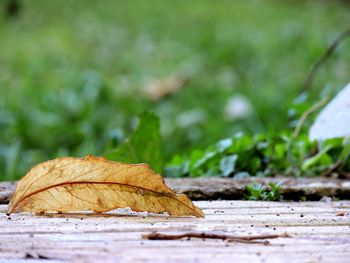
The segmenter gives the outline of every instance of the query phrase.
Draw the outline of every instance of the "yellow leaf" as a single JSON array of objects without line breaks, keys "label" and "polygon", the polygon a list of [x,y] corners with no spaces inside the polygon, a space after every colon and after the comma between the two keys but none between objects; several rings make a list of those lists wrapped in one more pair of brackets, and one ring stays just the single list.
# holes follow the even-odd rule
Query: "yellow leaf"
[{"label": "yellow leaf", "polygon": [[144,93],[150,100],[154,101],[158,101],[176,92],[182,88],[188,82],[188,78],[183,76],[175,75],[162,80],[155,81],[144,87]]},{"label": "yellow leaf", "polygon": [[189,198],[182,194],[177,194],[165,185],[162,177],[154,172],[145,164],[126,164],[109,161],[100,157],[89,156],[85,158],[59,158],[42,163],[32,168],[19,182],[8,208],[8,214],[15,212],[26,211],[39,213],[50,212],[64,212],[90,210],[97,212],[104,212],[119,208],[129,207],[135,211],[146,211],[156,213],[162,213],[166,212],[170,215],[204,217],[203,212],[191,202]]}]

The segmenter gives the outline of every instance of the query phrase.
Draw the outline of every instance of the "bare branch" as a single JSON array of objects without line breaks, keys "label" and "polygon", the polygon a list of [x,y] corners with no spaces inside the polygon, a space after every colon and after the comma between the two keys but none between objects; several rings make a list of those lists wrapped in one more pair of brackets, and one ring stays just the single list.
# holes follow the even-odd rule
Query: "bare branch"
[{"label": "bare branch", "polygon": [[314,80],[317,73],[323,64],[325,64],[329,58],[333,53],[338,46],[345,40],[350,37],[350,29],[348,29],[340,34],[334,41],[327,49],[319,59],[313,66],[311,70],[307,76],[303,84],[303,86],[300,92],[301,93],[305,92],[306,91],[311,87],[313,80]]},{"label": "bare branch", "polygon": [[303,124],[308,116],[323,106],[328,102],[329,98],[329,96],[326,96],[320,101],[315,104],[305,111],[299,119],[293,134],[293,140],[295,140],[298,136],[303,125]]}]

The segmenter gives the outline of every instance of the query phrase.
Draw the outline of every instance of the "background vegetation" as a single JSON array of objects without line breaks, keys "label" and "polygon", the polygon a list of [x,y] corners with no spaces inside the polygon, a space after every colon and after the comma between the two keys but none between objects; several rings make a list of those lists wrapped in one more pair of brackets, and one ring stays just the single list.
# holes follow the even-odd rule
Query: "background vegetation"
[{"label": "background vegetation", "polygon": [[[184,0],[171,1],[155,0],[114,1],[74,0],[57,1],[45,0],[23,0],[19,16],[10,18],[1,13],[0,18],[0,180],[7,180],[21,177],[29,167],[38,162],[63,155],[82,156],[89,154],[101,155],[119,145],[135,128],[137,115],[148,108],[160,116],[163,154],[165,161],[171,160],[173,155],[185,153],[197,148],[204,148],[220,139],[233,136],[237,131],[242,131],[249,136],[257,133],[278,134],[292,128],[301,112],[325,94],[332,94],[342,88],[349,79],[350,43],[344,43],[320,73],[309,96],[299,96],[301,85],[311,66],[338,34],[349,27],[350,7],[343,1],[257,1],[202,0],[189,2]],[[156,101],[149,100],[144,94],[144,88],[155,80],[166,79],[173,76],[185,76],[188,80],[183,88],[170,97]],[[236,118],[228,118],[225,110],[231,96],[236,96],[251,109],[248,113]]]}]

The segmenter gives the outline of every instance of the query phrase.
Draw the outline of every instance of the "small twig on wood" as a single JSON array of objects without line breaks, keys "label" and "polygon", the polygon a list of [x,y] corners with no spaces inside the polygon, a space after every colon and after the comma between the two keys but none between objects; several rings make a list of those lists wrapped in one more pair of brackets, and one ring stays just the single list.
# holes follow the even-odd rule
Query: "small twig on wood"
[{"label": "small twig on wood", "polygon": [[329,98],[329,96],[326,96],[320,101],[315,104],[304,112],[298,121],[298,122],[294,131],[292,139],[295,140],[298,136],[303,125],[307,117],[315,111],[322,107],[323,106],[328,102]]},{"label": "small twig on wood", "polygon": [[191,238],[214,239],[220,239],[229,242],[252,243],[261,243],[266,245],[270,243],[265,241],[263,242],[258,242],[257,240],[271,239],[280,238],[289,238],[291,237],[288,233],[278,234],[253,235],[249,236],[238,236],[227,234],[221,234],[206,232],[190,232],[179,234],[164,234],[156,232],[151,232],[153,233],[143,235],[141,238],[151,240],[176,240],[184,238]]},{"label": "small twig on wood", "polygon": [[346,39],[350,37],[350,29],[348,29],[340,34],[334,41],[327,49],[320,58],[314,65],[309,73],[306,78],[300,93],[302,93],[308,90],[311,86],[316,74],[320,68],[328,59],[333,53],[338,46]]}]

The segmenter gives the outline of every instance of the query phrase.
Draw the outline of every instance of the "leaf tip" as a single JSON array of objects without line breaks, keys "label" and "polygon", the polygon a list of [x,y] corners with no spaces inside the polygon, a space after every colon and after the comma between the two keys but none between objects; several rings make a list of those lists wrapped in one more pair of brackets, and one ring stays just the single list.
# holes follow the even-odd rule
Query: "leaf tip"
[{"label": "leaf tip", "polygon": [[204,218],[205,216],[204,212],[198,207],[195,206],[195,210],[197,214],[196,217],[199,218]]}]

